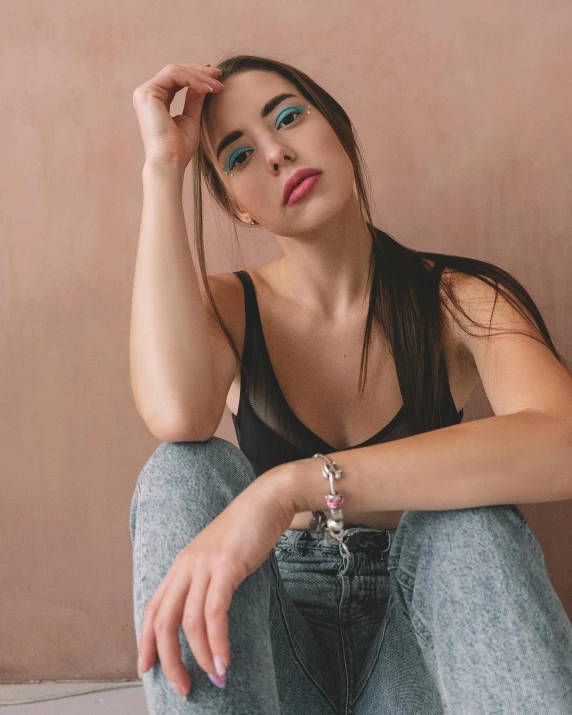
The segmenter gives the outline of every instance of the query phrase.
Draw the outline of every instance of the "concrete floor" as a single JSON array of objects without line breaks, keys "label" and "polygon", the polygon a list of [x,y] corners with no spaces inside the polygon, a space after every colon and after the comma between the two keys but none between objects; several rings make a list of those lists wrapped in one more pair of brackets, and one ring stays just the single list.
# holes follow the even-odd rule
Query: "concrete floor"
[{"label": "concrete floor", "polygon": [[141,680],[120,683],[88,682],[60,683],[17,684],[0,685],[0,712],[4,715],[22,715],[26,714],[37,715],[148,715]]}]

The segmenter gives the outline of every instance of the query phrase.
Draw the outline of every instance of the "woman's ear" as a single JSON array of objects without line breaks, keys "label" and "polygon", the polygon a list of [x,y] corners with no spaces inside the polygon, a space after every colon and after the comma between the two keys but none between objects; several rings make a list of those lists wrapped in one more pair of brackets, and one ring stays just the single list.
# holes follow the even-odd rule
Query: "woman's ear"
[{"label": "woman's ear", "polygon": [[250,224],[252,219],[250,215],[243,212],[239,212],[236,217],[242,222],[246,224]]},{"label": "woman's ear", "polygon": [[229,195],[229,200],[233,213],[240,221],[249,225],[252,218],[247,212],[241,210],[234,200],[233,197]]}]

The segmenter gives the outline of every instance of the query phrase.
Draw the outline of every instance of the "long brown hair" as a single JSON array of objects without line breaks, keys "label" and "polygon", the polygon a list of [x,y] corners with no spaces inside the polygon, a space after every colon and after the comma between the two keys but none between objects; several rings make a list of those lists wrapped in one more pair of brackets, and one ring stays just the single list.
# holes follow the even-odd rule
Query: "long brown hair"
[{"label": "long brown hair", "polygon": [[[510,274],[496,265],[469,257],[422,251],[402,245],[386,232],[373,226],[370,208],[371,185],[365,169],[358,136],[348,115],[338,102],[307,75],[293,66],[267,57],[241,54],[228,57],[216,65],[222,72],[218,79],[222,82],[237,73],[252,70],[261,70],[275,73],[285,78],[325,117],[335,132],[352,162],[360,208],[373,240],[369,266],[368,288],[370,297],[363,344],[357,392],[363,393],[367,375],[367,364],[373,318],[377,319],[382,328],[394,361],[404,404],[404,413],[412,435],[446,426],[446,417],[441,412],[446,376],[443,354],[441,304],[449,311],[457,323],[468,333],[440,295],[439,284],[453,305],[473,324],[483,328],[463,310],[445,276],[454,272],[474,276],[495,289],[495,305],[499,291],[542,337],[530,336],[546,344],[561,364],[571,370],[555,347],[538,308],[524,287]],[[194,238],[202,279],[210,303],[221,327],[240,365],[243,378],[248,379],[247,370],[217,308],[208,281],[204,251],[201,178],[204,178],[208,191],[227,214],[237,220],[225,188],[208,156],[205,123],[201,118],[200,144],[193,158]],[[202,117],[207,111],[213,95],[207,94],[204,100]],[[437,263],[435,271],[430,272],[428,261]],[[536,323],[522,310],[523,305]]]}]

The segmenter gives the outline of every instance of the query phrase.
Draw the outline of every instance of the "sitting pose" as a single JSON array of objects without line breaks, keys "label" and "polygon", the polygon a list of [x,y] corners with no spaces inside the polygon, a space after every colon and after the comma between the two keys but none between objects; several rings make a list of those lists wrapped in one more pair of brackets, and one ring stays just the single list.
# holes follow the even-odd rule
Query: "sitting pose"
[{"label": "sitting pose", "polygon": [[[144,203],[134,285],[130,341],[132,386],[137,409],[151,432],[162,442],[139,473],[130,511],[135,626],[146,702],[151,714],[308,715],[564,715],[572,713],[572,626],[547,574],[542,549],[516,504],[572,499],[572,372],[555,347],[534,300],[515,278],[494,264],[470,258],[410,249],[373,225],[364,168],[351,120],[339,103],[307,75],[288,64],[260,56],[238,55],[224,60],[218,68],[197,64],[169,65],[134,91],[134,103],[145,147]],[[237,223],[274,234],[284,256],[255,268],[206,276],[201,195],[203,182],[219,206]],[[184,173],[193,160],[194,230],[200,275],[195,270],[185,225],[182,197]],[[495,416],[463,423],[463,407],[480,379]],[[239,446],[215,436],[226,405],[230,408]],[[183,113],[171,118],[169,108],[177,91],[187,87]]]}]

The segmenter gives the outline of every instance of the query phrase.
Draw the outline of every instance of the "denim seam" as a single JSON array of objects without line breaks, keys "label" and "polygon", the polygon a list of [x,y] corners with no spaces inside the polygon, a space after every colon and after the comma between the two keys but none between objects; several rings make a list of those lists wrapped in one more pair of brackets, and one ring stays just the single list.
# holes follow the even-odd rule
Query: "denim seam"
[{"label": "denim seam", "polygon": [[409,591],[413,592],[413,584],[415,579],[415,575],[407,570],[400,564],[395,570],[395,576],[397,581],[405,588]]},{"label": "denim seam", "polygon": [[417,635],[422,641],[425,646],[433,651],[433,646],[430,632],[421,616],[411,607],[410,618],[411,622],[415,630]]},{"label": "denim seam", "polygon": [[132,522],[135,521],[135,527],[133,530],[132,541],[134,545],[136,533],[136,524],[138,516],[133,514],[137,514],[139,506],[140,496],[141,489],[139,479],[137,479],[135,487],[130,506],[129,522],[130,530],[130,537],[131,533]]},{"label": "denim seam", "polygon": [[283,603],[279,591],[278,581],[281,576],[276,572],[276,568],[271,559],[271,568],[275,571],[276,579],[276,595],[282,618],[291,648],[296,659],[300,664],[306,676],[322,695],[335,714],[337,715],[337,708],[335,704],[331,699],[328,694],[316,679],[310,674],[309,665],[303,655],[298,649],[292,634],[286,617],[284,611]]},{"label": "denim seam", "polygon": [[[340,638],[342,649],[342,657],[344,668],[346,683],[346,700],[344,712],[348,714],[348,706],[353,709],[351,701],[351,680],[353,669],[353,664],[351,648],[347,643],[344,627],[344,616],[343,609],[345,593],[345,581],[347,581],[349,594],[349,577],[346,576],[346,568],[345,564],[346,558],[344,555],[343,560],[343,565],[337,575],[339,582],[340,580],[341,590],[340,599],[338,607],[338,620],[340,624]],[[354,561],[353,554],[350,554],[347,569],[351,571],[353,569]]]},{"label": "denim seam", "polygon": [[515,504],[510,504],[510,512],[515,518],[519,529],[529,543],[535,550],[539,549],[540,545],[536,537],[532,531],[525,517]]},{"label": "denim seam", "polygon": [[[143,496],[145,495],[146,489],[148,486],[148,477],[144,480],[140,478],[142,474],[138,477],[136,488],[138,492],[137,516],[139,539],[139,593],[141,601],[141,606],[144,612],[147,605],[144,592],[142,575],[143,573],[143,533],[144,521],[142,511]],[[157,657],[156,664],[159,660]]]},{"label": "denim seam", "polygon": [[[321,546],[306,546],[304,549],[304,553],[297,552],[298,557],[309,551],[321,551],[324,555],[324,559],[331,558],[336,560],[339,559],[339,552],[336,551],[332,551],[331,555],[323,550]],[[372,553],[374,554],[373,558],[377,558],[378,555],[388,554],[389,549],[383,549],[373,548],[370,550],[352,549],[352,553],[357,554],[364,554],[367,556],[372,557]],[[278,547],[282,549],[286,547]],[[290,553],[294,553],[291,550]]]},{"label": "denim seam", "polygon": [[386,632],[389,619],[390,608],[393,600],[393,594],[390,594],[387,606],[387,616],[384,620],[382,627],[383,628],[376,653],[368,672],[365,672],[361,680],[356,685],[356,694],[353,705],[355,706],[369,681],[380,655]]},{"label": "denim seam", "polygon": [[[433,648],[430,632],[425,622],[419,613],[413,609],[412,605],[404,598],[406,606],[406,614],[413,627],[417,637],[424,645],[432,650]],[[398,568],[395,575],[397,583],[413,597],[413,588],[414,578],[412,574],[402,568]]]},{"label": "denim seam", "polygon": [[[406,610],[406,615],[410,621],[416,637],[421,647],[426,649],[431,655],[432,663],[429,662],[427,656],[423,652],[423,657],[432,675],[440,696],[444,715],[452,715],[450,708],[446,701],[446,697],[443,691],[440,670],[440,662],[437,657],[434,646],[433,640],[430,632],[425,622],[419,613],[412,608]],[[434,668],[436,672],[432,672]]]},{"label": "denim seam", "polygon": [[[141,496],[142,492],[140,480],[138,478],[136,485],[135,493],[136,499],[135,537],[135,554],[138,560],[138,580],[137,589],[142,608],[144,606],[144,602],[142,578],[143,569],[142,558],[142,535],[143,521],[141,517]],[[137,639],[137,648],[139,649],[140,642]]]}]

